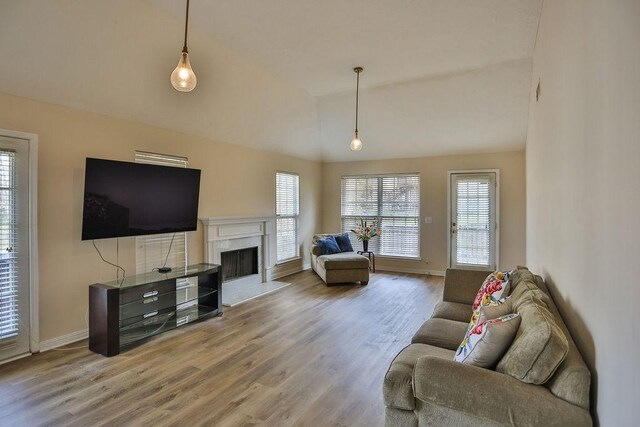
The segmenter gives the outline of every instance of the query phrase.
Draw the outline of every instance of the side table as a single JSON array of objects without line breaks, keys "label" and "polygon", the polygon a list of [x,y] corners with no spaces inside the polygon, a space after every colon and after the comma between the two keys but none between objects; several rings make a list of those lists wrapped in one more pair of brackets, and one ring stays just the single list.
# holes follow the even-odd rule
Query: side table
[{"label": "side table", "polygon": [[370,269],[374,274],[375,272],[375,256],[374,252],[368,251],[357,251],[357,254],[363,255],[367,257],[369,260],[370,265]]}]

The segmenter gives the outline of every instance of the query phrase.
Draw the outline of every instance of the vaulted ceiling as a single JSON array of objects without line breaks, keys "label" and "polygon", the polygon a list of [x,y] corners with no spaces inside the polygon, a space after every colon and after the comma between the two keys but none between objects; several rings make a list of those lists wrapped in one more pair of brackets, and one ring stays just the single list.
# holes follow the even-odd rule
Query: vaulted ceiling
[{"label": "vaulted ceiling", "polygon": [[[524,148],[533,48],[542,0],[349,0],[192,0],[189,43],[191,60],[199,80],[197,88],[187,95],[173,91],[167,78],[177,62],[182,43],[184,2],[173,0],[3,0],[0,4],[0,91],[200,135],[219,141],[252,146],[317,160],[336,161],[511,150]],[[355,154],[347,148],[353,133],[355,78],[352,68],[362,64],[360,132],[366,148]]]}]

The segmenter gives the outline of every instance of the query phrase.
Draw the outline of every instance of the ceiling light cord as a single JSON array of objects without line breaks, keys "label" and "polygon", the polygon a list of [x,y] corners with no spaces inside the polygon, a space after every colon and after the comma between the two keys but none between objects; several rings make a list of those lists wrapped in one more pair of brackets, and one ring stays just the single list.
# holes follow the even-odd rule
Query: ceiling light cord
[{"label": "ceiling light cord", "polygon": [[187,0],[186,5],[186,12],[185,29],[184,40],[184,44],[182,52],[184,53],[188,53],[187,42],[188,29],[189,11],[189,0]]},{"label": "ceiling light cord", "polygon": [[171,74],[170,80],[174,89],[180,92],[190,92],[197,86],[197,78],[192,68],[189,60],[188,45],[188,27],[189,17],[190,1],[186,0],[186,11],[184,31],[184,42],[182,51],[177,65]]},{"label": "ceiling light cord", "polygon": [[357,79],[356,98],[356,108],[355,112],[356,116],[355,125],[355,131],[357,137],[358,131],[358,120],[359,100],[359,78],[360,72],[356,70],[357,75]]}]

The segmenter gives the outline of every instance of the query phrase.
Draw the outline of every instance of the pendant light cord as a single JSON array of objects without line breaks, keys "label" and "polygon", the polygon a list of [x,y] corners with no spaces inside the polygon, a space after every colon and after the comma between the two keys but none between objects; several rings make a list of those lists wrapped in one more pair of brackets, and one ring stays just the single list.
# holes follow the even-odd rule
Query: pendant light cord
[{"label": "pendant light cord", "polygon": [[188,53],[187,42],[188,27],[189,13],[189,0],[187,0],[186,5],[186,10],[185,29],[184,40],[183,53]]},{"label": "pendant light cord", "polygon": [[356,71],[357,76],[357,80],[356,99],[356,121],[355,130],[357,136],[358,130],[358,117],[359,97],[359,78],[360,72],[358,71]]}]

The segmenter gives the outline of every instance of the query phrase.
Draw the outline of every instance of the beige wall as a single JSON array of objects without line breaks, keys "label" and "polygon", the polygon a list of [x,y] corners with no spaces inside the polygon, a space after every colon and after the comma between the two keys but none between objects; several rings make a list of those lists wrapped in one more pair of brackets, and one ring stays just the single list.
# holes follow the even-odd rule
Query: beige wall
[{"label": "beige wall", "polygon": [[[533,85],[526,152],[527,164],[527,260],[531,268],[546,278],[577,343],[594,372],[595,412],[603,426],[638,426],[640,394],[640,370],[638,366],[640,311],[640,285],[636,268],[640,255],[640,90],[640,3],[636,0],[599,1],[595,0],[568,0],[544,2],[534,59]],[[540,100],[536,103],[534,91],[539,79],[541,83]]]},{"label": "beige wall", "polygon": [[[300,173],[301,193],[301,234],[305,246],[303,253],[307,256],[310,238],[320,220],[321,164],[285,155],[217,142],[195,136],[12,96],[0,94],[0,128],[39,134],[38,201],[40,276],[40,338],[45,340],[86,329],[85,315],[87,308],[88,285],[97,281],[115,279],[115,270],[102,263],[89,241],[80,241],[85,156],[132,161],[136,149],[189,157],[189,167],[202,169],[202,175],[199,216],[232,216],[275,215],[275,171],[280,170]],[[119,261],[130,275],[135,271],[134,238],[121,238]],[[203,234],[201,224],[198,230],[189,234],[189,263],[203,262]],[[115,260],[115,238],[98,242],[107,259]]]},{"label": "beige wall", "polygon": [[[420,173],[421,189],[421,261],[405,261],[377,258],[377,266],[381,269],[397,269],[420,272],[428,271],[435,272],[445,271],[447,264],[447,179],[449,170],[476,169],[500,169],[500,246],[499,255],[501,268],[511,268],[525,261],[525,160],[523,151],[491,154],[465,155],[372,161],[327,163],[323,164],[322,191],[322,232],[338,232],[340,228],[341,179],[342,175],[402,173],[415,172]],[[424,223],[425,216],[431,216],[433,222],[429,225]]]}]

